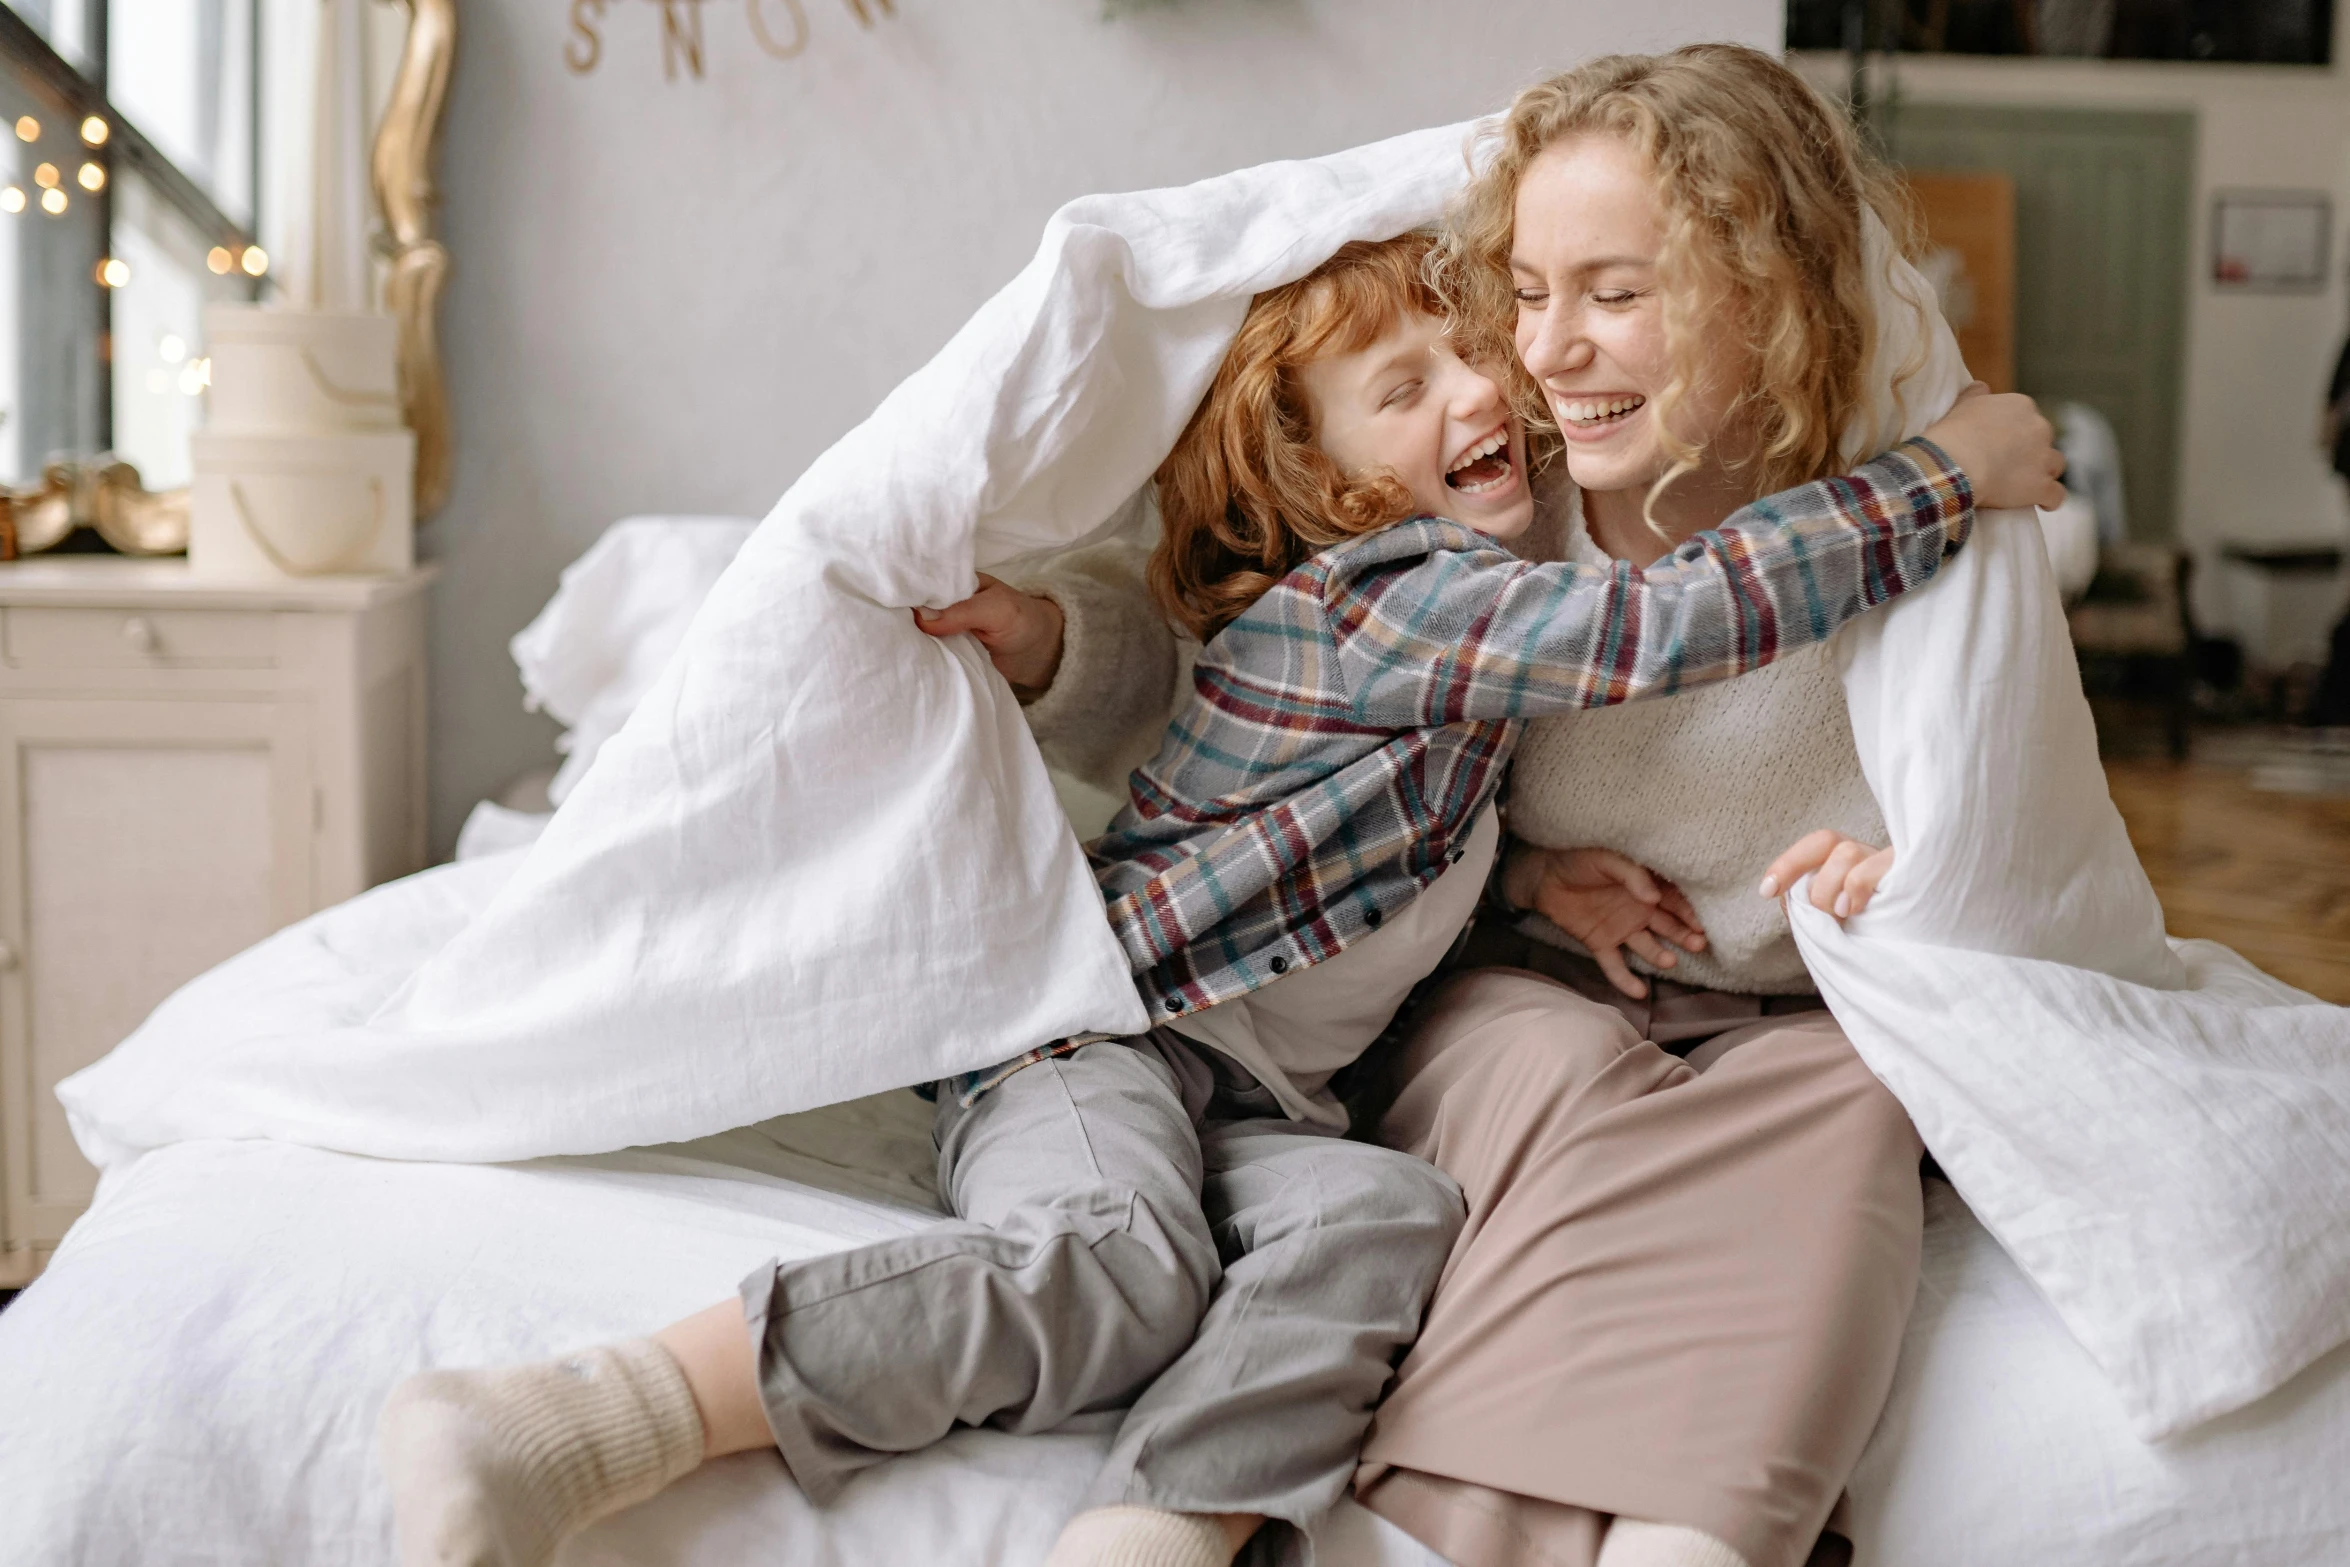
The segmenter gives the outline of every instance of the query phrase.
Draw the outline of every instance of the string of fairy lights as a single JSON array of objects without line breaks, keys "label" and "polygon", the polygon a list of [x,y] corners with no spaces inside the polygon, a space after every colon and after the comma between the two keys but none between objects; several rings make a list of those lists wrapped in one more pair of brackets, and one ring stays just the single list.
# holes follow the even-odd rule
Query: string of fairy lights
[{"label": "string of fairy lights", "polygon": [[[50,218],[63,218],[72,208],[75,188],[93,198],[106,189],[110,176],[103,156],[113,132],[105,117],[93,113],[79,121],[77,144],[33,164],[28,185],[17,177],[0,184],[0,216],[15,217],[37,212]],[[259,245],[214,245],[206,257],[207,268],[217,276],[238,272],[256,280],[266,275],[271,262]],[[111,290],[127,286],[132,279],[128,262],[109,254],[95,263],[94,282]],[[16,140],[38,154],[48,130],[36,116],[26,113],[13,123]],[[64,163],[78,164],[68,178]]]}]

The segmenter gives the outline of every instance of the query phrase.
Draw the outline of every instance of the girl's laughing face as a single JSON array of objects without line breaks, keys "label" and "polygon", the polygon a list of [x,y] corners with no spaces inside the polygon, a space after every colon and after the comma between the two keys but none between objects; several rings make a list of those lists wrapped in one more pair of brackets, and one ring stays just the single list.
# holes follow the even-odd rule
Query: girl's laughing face
[{"label": "girl's laughing face", "polygon": [[1385,470],[1405,486],[1422,513],[1451,519],[1499,541],[1515,538],[1529,526],[1534,510],[1523,432],[1497,382],[1459,358],[1441,320],[1413,312],[1366,348],[1313,361],[1298,372],[1313,414],[1315,442],[1350,478]]}]

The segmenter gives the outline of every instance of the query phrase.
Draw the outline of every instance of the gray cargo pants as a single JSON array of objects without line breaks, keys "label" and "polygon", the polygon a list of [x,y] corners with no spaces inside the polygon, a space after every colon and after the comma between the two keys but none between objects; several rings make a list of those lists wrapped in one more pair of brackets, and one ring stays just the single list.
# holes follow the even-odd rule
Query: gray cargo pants
[{"label": "gray cargo pants", "polygon": [[1017,1071],[966,1108],[942,1091],[936,1123],[941,1188],[958,1220],[919,1235],[753,1272],[741,1292],[758,1353],[763,1400],[779,1449],[803,1491],[821,1505],[861,1468],[938,1441],[959,1423],[1034,1433],[1083,1412],[1133,1404],[1085,1505],[1133,1504],[1196,1512],[1252,1512],[1302,1525],[1339,1499],[1376,1402],[1410,1341],[1465,1213],[1457,1186],[1425,1161],[1278,1120],[1269,1094],[1228,1063],[1163,1032],[1095,1045]]}]

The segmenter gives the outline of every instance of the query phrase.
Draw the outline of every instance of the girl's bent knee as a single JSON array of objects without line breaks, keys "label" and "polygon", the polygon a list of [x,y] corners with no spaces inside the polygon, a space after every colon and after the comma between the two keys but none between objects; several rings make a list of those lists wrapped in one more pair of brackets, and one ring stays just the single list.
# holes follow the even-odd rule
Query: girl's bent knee
[{"label": "girl's bent knee", "polygon": [[1466,1202],[1457,1181],[1423,1159],[1384,1149],[1345,1144],[1357,1157],[1348,1161],[1350,1167],[1342,1181],[1326,1186],[1321,1221],[1372,1226],[1395,1235],[1428,1240],[1447,1250],[1466,1221]]}]

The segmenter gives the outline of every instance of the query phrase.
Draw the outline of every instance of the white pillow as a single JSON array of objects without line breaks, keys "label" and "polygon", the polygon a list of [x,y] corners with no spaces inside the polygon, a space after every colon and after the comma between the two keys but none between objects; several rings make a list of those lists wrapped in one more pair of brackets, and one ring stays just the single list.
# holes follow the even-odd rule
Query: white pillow
[{"label": "white pillow", "polygon": [[510,643],[530,711],[546,711],[567,729],[556,746],[567,757],[546,789],[550,803],[560,806],[608,738],[617,732],[675,654],[704,599],[757,525],[755,518],[639,515],[614,523],[561,574],[558,589],[541,611]]}]

